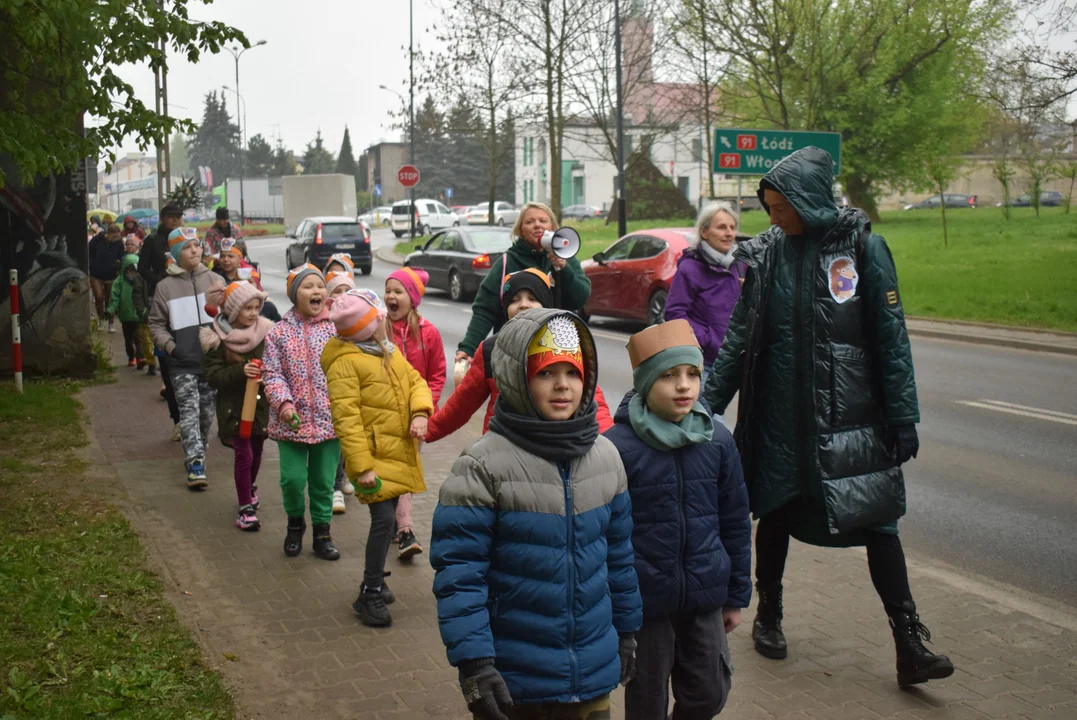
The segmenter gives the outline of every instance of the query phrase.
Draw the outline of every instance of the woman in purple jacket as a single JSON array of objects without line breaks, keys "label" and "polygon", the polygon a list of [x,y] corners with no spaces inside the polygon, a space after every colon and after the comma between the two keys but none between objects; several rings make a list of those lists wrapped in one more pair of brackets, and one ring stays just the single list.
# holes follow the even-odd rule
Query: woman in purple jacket
[{"label": "woman in purple jacket", "polygon": [[733,309],[739,297],[745,269],[744,262],[734,260],[737,220],[727,203],[714,203],[704,207],[700,213],[696,225],[698,240],[695,246],[684,252],[671,285],[665,310],[666,321],[682,318],[688,320],[703,351],[705,368],[708,372],[717,356],[726,333]]}]

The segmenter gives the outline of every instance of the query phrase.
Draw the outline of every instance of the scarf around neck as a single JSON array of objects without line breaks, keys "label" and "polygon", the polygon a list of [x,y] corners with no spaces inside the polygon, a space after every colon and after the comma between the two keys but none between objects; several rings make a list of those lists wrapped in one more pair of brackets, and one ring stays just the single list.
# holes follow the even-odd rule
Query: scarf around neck
[{"label": "scarf around neck", "polygon": [[714,427],[712,418],[701,403],[697,401],[687,416],[678,423],[666,421],[648,409],[641,395],[637,394],[629,402],[629,417],[631,425],[639,438],[650,447],[660,451],[672,451],[693,444],[708,442],[712,439]]},{"label": "scarf around neck", "polygon": [[720,266],[727,269],[731,266],[734,260],[734,253],[736,249],[736,244],[731,248],[729,252],[723,253],[714,248],[705,241],[701,239],[697,245],[700,255],[708,264]]},{"label": "scarf around neck", "polygon": [[391,355],[397,347],[392,343],[387,340],[385,346],[375,340],[371,339],[354,343],[365,353],[379,357],[383,357],[387,352]]},{"label": "scarf around neck", "polygon": [[599,434],[597,418],[597,402],[593,399],[585,412],[571,419],[563,421],[552,421],[525,416],[518,413],[500,395],[496,401],[494,415],[489,424],[489,430],[503,436],[515,445],[536,456],[557,462],[569,461],[583,456],[592,448]]},{"label": "scarf around neck", "polygon": [[260,315],[254,325],[246,328],[225,327],[217,317],[212,324],[212,329],[220,338],[221,343],[228,349],[238,354],[245,354],[251,352],[261,344],[269,330],[274,326],[273,322]]}]

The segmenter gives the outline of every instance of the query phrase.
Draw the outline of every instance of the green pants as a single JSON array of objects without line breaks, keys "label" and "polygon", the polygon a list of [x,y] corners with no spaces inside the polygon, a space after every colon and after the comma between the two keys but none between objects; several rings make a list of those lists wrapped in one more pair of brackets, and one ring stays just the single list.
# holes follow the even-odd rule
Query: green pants
[{"label": "green pants", "polygon": [[339,440],[333,439],[313,445],[279,440],[281,486],[284,509],[288,517],[303,517],[305,512],[304,489],[310,493],[310,513],[312,524],[329,523],[332,517],[332,503],[334,483],[340,456]]}]

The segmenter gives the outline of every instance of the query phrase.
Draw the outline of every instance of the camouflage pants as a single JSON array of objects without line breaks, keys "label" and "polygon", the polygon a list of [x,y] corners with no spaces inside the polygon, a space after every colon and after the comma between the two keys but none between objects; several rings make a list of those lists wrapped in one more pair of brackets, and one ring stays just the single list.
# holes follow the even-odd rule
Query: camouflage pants
[{"label": "camouflage pants", "polygon": [[611,716],[609,694],[601,697],[578,703],[545,703],[513,705],[507,713],[509,720],[609,720]]},{"label": "camouflage pants", "polygon": [[180,418],[180,435],[186,464],[197,458],[204,458],[215,411],[216,391],[208,385],[203,376],[183,373],[172,375],[172,381]]}]

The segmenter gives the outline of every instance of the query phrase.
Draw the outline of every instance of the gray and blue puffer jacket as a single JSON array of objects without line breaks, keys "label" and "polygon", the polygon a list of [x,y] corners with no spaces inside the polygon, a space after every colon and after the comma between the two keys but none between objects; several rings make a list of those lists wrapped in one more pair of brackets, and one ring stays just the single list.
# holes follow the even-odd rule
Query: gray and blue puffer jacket
[{"label": "gray and blue puffer jacket", "polygon": [[604,435],[617,447],[626,470],[633,511],[633,543],[645,621],[668,616],[680,611],[708,612],[728,607],[745,609],[751,602],[751,524],[740,458],[732,434],[720,423],[716,421],[712,440],[671,451],[660,451],[646,444],[636,433],[630,422],[629,403],[636,394],[628,392],[615,416],[615,425]]},{"label": "gray and blue puffer jacket", "polygon": [[[490,432],[463,451],[442,486],[434,515],[430,559],[436,573],[434,584],[440,629],[450,663],[455,666],[480,658],[493,658],[516,704],[583,701],[610,693],[619,683],[618,637],[638,631],[642,623],[642,605],[633,564],[631,508],[626,476],[615,446],[597,434],[597,422],[578,458],[560,462],[541,456],[541,442],[527,450],[498,432],[496,418]],[[566,313],[554,310],[528,310],[513,319],[500,332],[492,359],[500,393],[499,402],[542,425],[526,387],[527,345],[549,319]],[[584,397],[577,415],[593,414],[597,364],[592,337],[580,322],[585,371]]]}]

